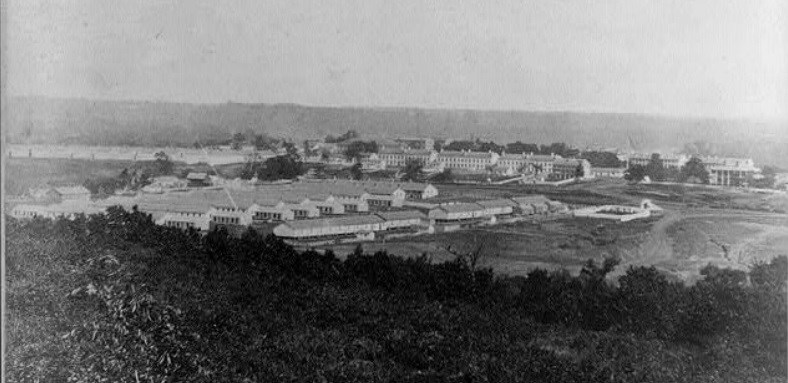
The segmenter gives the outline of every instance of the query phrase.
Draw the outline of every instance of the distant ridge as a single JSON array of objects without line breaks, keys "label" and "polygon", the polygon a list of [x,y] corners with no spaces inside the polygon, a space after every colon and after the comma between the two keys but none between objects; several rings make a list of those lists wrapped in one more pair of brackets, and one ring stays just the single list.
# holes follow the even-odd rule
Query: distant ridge
[{"label": "distant ridge", "polygon": [[149,101],[119,101],[33,97],[12,97],[7,100],[5,121],[6,139],[13,143],[66,143],[96,145],[160,145],[191,146],[196,140],[227,139],[232,132],[260,133],[289,138],[296,141],[340,134],[352,129],[369,138],[420,136],[460,139],[477,138],[505,143],[517,140],[536,143],[565,142],[584,148],[588,147],[646,151],[680,149],[686,144],[704,140],[722,155],[735,155],[752,157],[760,163],[785,165],[788,145],[788,125],[784,122],[687,118],[631,114],[571,112],[549,112],[424,109],[401,107],[321,107],[292,104],[253,104],[232,102],[220,104],[196,104]]}]

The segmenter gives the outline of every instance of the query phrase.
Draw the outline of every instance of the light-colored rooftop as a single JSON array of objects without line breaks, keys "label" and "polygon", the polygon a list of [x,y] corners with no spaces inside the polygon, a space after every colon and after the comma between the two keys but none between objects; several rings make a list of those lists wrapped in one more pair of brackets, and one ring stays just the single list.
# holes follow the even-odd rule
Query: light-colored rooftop
[{"label": "light-colored rooftop", "polygon": [[384,223],[384,219],[375,215],[350,215],[348,216],[340,216],[328,218],[309,219],[301,220],[289,221],[282,224],[290,227],[295,230],[327,227],[363,225]]},{"label": "light-colored rooftop", "polygon": [[426,218],[425,214],[417,210],[402,210],[398,211],[390,211],[380,212],[376,214],[387,221],[393,220],[414,219],[422,219]]},{"label": "light-colored rooftop", "polygon": [[482,206],[476,203],[454,203],[450,204],[440,205],[438,208],[447,212],[451,213],[470,212],[482,210],[483,208]]},{"label": "light-colored rooftop", "polygon": [[476,201],[477,204],[486,207],[513,207],[518,205],[512,199],[494,199],[492,200],[482,200]]},{"label": "light-colored rooftop", "polygon": [[207,173],[203,172],[192,172],[188,174],[186,178],[189,180],[205,180],[209,178]]}]

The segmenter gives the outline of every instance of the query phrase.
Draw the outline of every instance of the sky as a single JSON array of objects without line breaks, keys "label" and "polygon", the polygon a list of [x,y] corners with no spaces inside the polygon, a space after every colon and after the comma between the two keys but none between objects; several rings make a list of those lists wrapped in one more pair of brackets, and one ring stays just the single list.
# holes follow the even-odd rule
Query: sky
[{"label": "sky", "polygon": [[217,103],[229,102],[294,103],[319,106],[361,106],[640,113],[662,115],[725,118],[788,119],[788,2],[783,0],[693,0],[491,1],[369,0],[206,1],[6,0],[4,55],[8,94],[80,98]]}]

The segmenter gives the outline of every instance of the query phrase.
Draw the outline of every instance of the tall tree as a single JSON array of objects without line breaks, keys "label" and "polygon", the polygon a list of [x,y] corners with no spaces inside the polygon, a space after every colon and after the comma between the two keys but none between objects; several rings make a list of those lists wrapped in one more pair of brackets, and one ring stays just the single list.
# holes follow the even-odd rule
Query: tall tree
[{"label": "tall tree", "polygon": [[653,153],[649,162],[645,167],[646,175],[648,175],[652,181],[664,181],[666,177],[666,174],[664,166],[659,154],[657,153]]},{"label": "tall tree", "polygon": [[709,184],[709,174],[704,165],[701,159],[693,156],[681,169],[679,176],[679,182],[686,182],[688,181],[692,182],[699,182],[705,184]]},{"label": "tall tree", "polygon": [[624,175],[625,180],[635,182],[639,182],[644,179],[646,175],[646,171],[644,166],[640,165],[631,165],[627,170]]},{"label": "tall tree", "polygon": [[419,178],[424,165],[421,161],[414,159],[409,159],[406,163],[404,170],[404,174],[403,179],[409,181],[413,181]]},{"label": "tall tree", "polygon": [[235,150],[240,150],[242,146],[246,141],[246,136],[242,133],[238,132],[233,135],[232,142],[232,148]]},{"label": "tall tree", "polygon": [[363,176],[362,167],[363,166],[359,163],[355,163],[350,169],[351,177],[355,180],[361,180]]},{"label": "tall tree", "polygon": [[174,169],[174,165],[169,156],[163,150],[154,154],[156,168],[159,174],[163,174],[166,175],[172,173],[173,169]]}]

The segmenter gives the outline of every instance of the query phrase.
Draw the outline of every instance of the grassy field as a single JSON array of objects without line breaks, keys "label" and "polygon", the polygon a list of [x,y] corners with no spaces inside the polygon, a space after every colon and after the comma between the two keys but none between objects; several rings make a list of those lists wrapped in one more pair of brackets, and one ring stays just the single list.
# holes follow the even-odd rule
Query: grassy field
[{"label": "grassy field", "polygon": [[[553,270],[563,268],[576,273],[588,259],[600,260],[610,256],[617,256],[625,249],[634,249],[646,236],[655,220],[651,219],[624,223],[593,219],[566,217],[547,221],[522,222],[455,232],[399,239],[385,242],[366,243],[362,245],[365,250],[373,252],[378,250],[387,249],[390,253],[402,256],[412,257],[427,253],[435,263],[454,259],[456,255],[452,253],[468,253],[480,246],[482,247],[480,265],[491,267],[496,272],[511,275],[525,275],[532,269],[537,267]],[[330,246],[340,257],[353,251],[355,245]]]},{"label": "grassy field", "polygon": [[76,184],[81,184],[90,178],[115,177],[125,168],[133,168],[142,164],[129,161],[93,161],[89,160],[12,158],[5,160],[5,192],[10,195],[17,195],[25,193],[29,188],[47,184],[55,185]]},{"label": "grassy field", "polygon": [[[5,191],[9,195],[19,195],[25,193],[32,187],[48,184],[53,185],[83,184],[87,179],[94,179],[118,176],[124,169],[146,169],[151,172],[156,172],[152,161],[99,160],[70,159],[5,158]],[[172,174],[179,175],[187,171],[209,172],[214,168],[206,164],[187,165],[180,162],[175,162]],[[242,165],[238,164],[215,166],[215,169],[220,174],[233,178],[239,173]]]},{"label": "grassy field", "polygon": [[[533,223],[528,222],[457,232],[362,244],[365,250],[374,251],[387,249],[394,254],[411,257],[426,253],[435,261],[451,260],[457,256],[446,250],[449,246],[456,252],[466,252],[481,242],[484,246],[481,264],[492,267],[496,272],[522,276],[535,267],[550,269],[564,268],[576,273],[587,259],[599,260],[608,256],[621,258],[624,265],[619,272],[625,270],[626,265],[655,265],[675,278],[691,282],[697,280],[700,269],[709,264],[747,270],[754,262],[779,254],[788,254],[788,216],[779,212],[788,205],[786,195],[765,195],[730,189],[668,185],[630,185],[622,180],[606,180],[602,179],[567,186],[517,185],[490,186],[478,185],[439,185],[440,200],[473,200],[485,198],[503,198],[532,193],[571,204],[585,205],[614,204],[636,205],[643,199],[650,199],[665,209],[663,216],[623,223],[600,220],[565,218]],[[355,245],[332,246],[340,256],[352,252]]]}]

